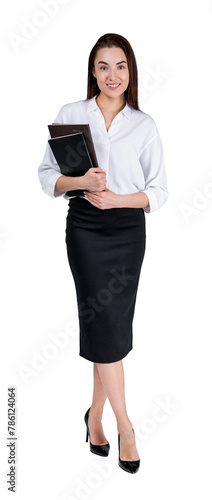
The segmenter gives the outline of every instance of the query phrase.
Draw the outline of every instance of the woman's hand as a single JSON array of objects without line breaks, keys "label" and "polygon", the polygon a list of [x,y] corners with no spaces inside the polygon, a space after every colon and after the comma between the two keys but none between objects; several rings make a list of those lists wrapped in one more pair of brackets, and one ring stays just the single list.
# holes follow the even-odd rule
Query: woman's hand
[{"label": "woman's hand", "polygon": [[117,208],[121,205],[119,205],[120,200],[120,196],[113,192],[107,188],[104,189],[106,190],[99,192],[92,192],[84,190],[84,192],[88,199],[91,203],[93,205],[100,209],[104,209]]},{"label": "woman's hand", "polygon": [[106,186],[106,172],[102,169],[99,167],[91,167],[82,177],[82,181],[84,185],[84,188],[90,190],[88,191],[97,192],[102,191]]}]

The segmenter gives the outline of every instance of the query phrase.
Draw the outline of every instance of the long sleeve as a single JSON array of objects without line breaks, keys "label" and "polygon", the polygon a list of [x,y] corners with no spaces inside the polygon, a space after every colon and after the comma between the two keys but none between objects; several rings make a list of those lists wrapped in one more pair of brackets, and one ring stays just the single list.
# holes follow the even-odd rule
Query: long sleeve
[{"label": "long sleeve", "polygon": [[139,158],[142,168],[145,179],[145,189],[141,190],[148,196],[150,208],[146,208],[145,212],[149,213],[158,209],[166,202],[168,198],[167,181],[164,162],[164,152],[163,147],[159,133],[156,125],[154,122],[154,128],[152,131],[151,136],[147,141],[140,154]]},{"label": "long sleeve", "polygon": [[[59,192],[55,191],[55,185],[59,177],[62,176],[60,169],[57,163],[47,140],[47,144],[46,149],[43,160],[38,169],[38,175],[42,188],[45,193],[53,198],[59,197],[64,195],[64,192]],[[61,123],[60,119],[61,109],[53,123]],[[48,134],[48,139],[50,139],[50,134]]]}]

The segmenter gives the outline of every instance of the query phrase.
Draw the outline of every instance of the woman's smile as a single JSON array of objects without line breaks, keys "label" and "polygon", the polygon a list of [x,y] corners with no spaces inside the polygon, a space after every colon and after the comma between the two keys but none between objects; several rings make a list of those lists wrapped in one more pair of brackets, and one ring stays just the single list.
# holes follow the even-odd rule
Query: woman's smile
[{"label": "woman's smile", "polygon": [[106,84],[109,88],[113,90],[118,88],[120,84]]}]

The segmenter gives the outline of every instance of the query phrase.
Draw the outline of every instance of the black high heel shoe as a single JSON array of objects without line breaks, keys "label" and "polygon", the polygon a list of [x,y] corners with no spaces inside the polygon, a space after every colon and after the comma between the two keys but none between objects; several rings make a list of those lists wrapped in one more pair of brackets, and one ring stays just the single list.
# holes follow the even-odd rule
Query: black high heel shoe
[{"label": "black high heel shoe", "polygon": [[[129,461],[125,461],[120,459],[120,434],[118,434],[118,443],[119,455],[118,464],[121,468],[127,472],[132,473],[136,473],[138,470],[140,466],[140,458],[139,460]],[[132,429],[134,433],[135,435],[134,429]]]},{"label": "black high heel shoe", "polygon": [[[110,447],[109,443],[108,443],[104,445],[95,445],[90,442],[90,450],[91,452],[100,456],[104,456],[104,457],[108,456]],[[88,420],[89,416],[90,408],[89,408],[86,413],[84,417],[84,420],[87,428],[86,437],[86,442],[88,442],[88,436],[90,439],[90,433],[88,424]]]}]

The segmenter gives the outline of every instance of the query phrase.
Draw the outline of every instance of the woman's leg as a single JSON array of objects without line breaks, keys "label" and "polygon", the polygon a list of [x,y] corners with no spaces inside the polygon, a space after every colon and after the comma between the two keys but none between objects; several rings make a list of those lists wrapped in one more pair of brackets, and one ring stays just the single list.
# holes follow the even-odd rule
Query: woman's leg
[{"label": "woman's leg", "polygon": [[[103,388],[104,388],[105,394],[108,398],[117,420],[117,429],[120,436],[120,456],[121,460],[138,460],[139,456],[136,447],[135,436],[132,430],[132,424],[127,414],[125,398],[125,387],[123,363],[122,360],[117,362],[104,364],[100,363],[96,364]],[[104,394],[101,388],[101,394]],[[103,396],[102,400],[103,403]]]},{"label": "woman's leg", "polygon": [[105,402],[107,398],[105,391],[100,378],[96,363],[93,363],[93,377],[94,381],[93,396],[92,404],[90,409],[88,422],[90,434],[90,440],[92,444],[97,445],[102,445],[107,443],[107,440],[104,434],[101,422],[102,418],[103,410]]}]

